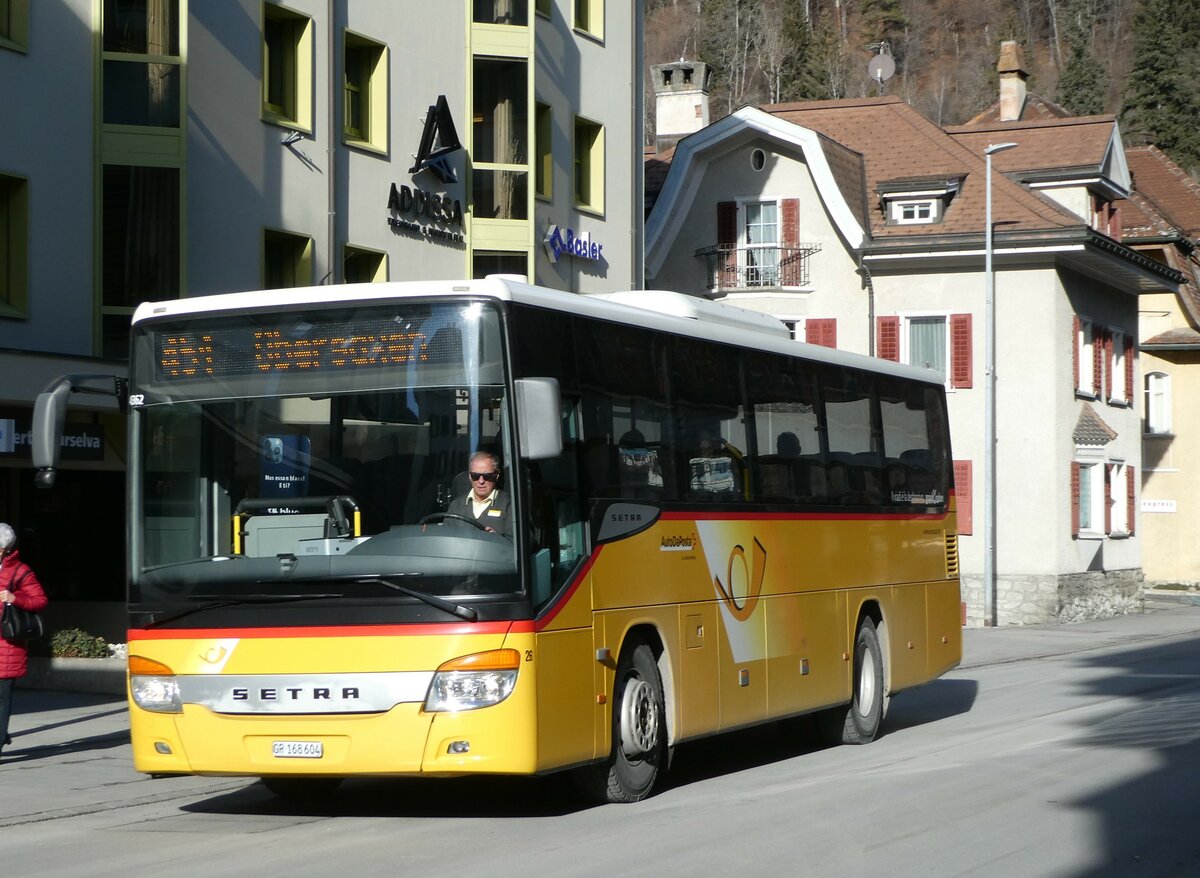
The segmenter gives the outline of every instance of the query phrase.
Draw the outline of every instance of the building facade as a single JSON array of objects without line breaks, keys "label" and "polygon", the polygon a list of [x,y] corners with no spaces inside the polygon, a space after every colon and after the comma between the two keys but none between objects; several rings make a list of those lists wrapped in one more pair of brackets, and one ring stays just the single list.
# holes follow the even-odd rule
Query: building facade
[{"label": "building facade", "polygon": [[643,196],[641,185],[641,3],[571,0],[478,0],[397,6],[360,0],[237,0],[221,4],[184,0],[10,2],[0,6],[0,78],[6,96],[0,108],[0,324],[0,518],[13,522],[55,600],[54,623],[95,616],[90,601],[119,601],[123,588],[123,532],[118,513],[126,434],[113,399],[77,396],[59,490],[34,494],[28,468],[28,424],[33,398],[55,374],[123,373],[130,314],[141,301],[253,289],[334,283],[459,278],[506,272],[579,294],[640,287]]},{"label": "building facade", "polygon": [[[647,223],[647,284],[685,291],[774,314],[792,326],[797,339],[926,366],[944,374],[953,435],[965,619],[970,625],[1068,621],[1130,611],[1139,605],[1143,558],[1136,517],[1141,439],[1135,347],[1140,293],[1176,286],[1181,275],[1122,244],[1112,205],[1130,191],[1116,121],[1103,116],[1065,122],[1005,120],[942,130],[894,97],[747,108],[700,130],[647,162],[648,194],[655,199]],[[995,272],[995,488],[985,483],[986,279],[985,271],[986,147],[1007,142],[1020,146],[995,155],[992,184]],[[983,509],[990,496],[995,504],[995,541],[985,543]],[[988,551],[994,560],[994,585],[984,579]]]}]

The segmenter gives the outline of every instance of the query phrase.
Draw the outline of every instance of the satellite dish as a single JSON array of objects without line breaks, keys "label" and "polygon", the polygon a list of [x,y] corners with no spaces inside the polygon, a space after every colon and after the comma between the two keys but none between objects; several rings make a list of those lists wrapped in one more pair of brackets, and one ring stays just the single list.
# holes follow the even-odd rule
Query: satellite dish
[{"label": "satellite dish", "polygon": [[872,58],[868,65],[868,71],[871,78],[880,84],[890,79],[895,74],[895,62],[891,55],[882,53]]}]

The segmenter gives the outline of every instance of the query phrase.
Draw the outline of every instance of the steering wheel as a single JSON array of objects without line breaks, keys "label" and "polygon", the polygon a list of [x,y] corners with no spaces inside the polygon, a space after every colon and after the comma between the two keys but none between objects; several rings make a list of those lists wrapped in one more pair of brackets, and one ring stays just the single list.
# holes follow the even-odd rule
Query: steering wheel
[{"label": "steering wheel", "polygon": [[488,532],[488,528],[475,519],[461,514],[450,512],[436,512],[422,518],[417,524],[422,525],[435,521],[442,521],[448,519],[452,519],[465,522],[484,532]]}]

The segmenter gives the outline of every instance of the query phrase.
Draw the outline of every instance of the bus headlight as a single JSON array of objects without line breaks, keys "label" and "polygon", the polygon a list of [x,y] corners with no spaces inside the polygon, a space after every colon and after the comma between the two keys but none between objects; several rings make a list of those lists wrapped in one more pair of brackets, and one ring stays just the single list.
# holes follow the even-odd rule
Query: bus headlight
[{"label": "bus headlight", "polygon": [[515,687],[520,661],[520,654],[514,649],[499,649],[460,657],[442,664],[437,670],[430,685],[425,704],[425,710],[432,712],[471,710],[498,704],[509,696]]},{"label": "bus headlight", "polygon": [[182,707],[178,684],[174,673],[167,665],[139,656],[131,655],[128,661],[130,680],[130,689],[134,704],[147,711],[166,713],[182,713]]}]

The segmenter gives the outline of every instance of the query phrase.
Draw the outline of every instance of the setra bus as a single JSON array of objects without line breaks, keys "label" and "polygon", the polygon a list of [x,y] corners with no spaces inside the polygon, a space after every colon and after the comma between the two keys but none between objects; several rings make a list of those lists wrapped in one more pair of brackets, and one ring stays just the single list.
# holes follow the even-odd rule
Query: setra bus
[{"label": "setra bus", "polygon": [[[143,304],[133,317],[129,385],[129,691],[134,765],[141,773],[255,776],[279,794],[312,793],[349,776],[527,775],[570,769],[599,801],[636,801],[651,793],[679,742],[806,713],[834,740],[863,744],[876,738],[891,694],[928,682],[960,663],[961,625],[952,467],[943,382],[935,373],[792,341],[776,320],[673,293],[572,296],[494,276],[477,281],[394,283],[241,293]],[[55,429],[73,386],[65,379],[38,399],[34,464],[52,481]]]}]

